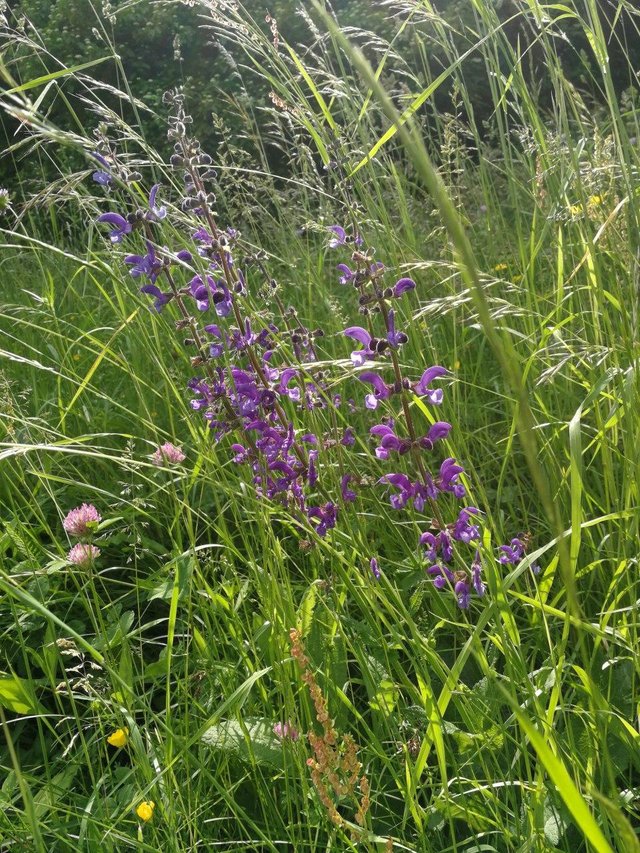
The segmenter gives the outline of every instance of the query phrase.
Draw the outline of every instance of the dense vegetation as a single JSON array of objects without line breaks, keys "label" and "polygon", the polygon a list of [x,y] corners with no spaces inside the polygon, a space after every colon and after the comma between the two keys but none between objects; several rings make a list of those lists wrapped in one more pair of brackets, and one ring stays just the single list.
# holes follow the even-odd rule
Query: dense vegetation
[{"label": "dense vegetation", "polygon": [[210,2],[96,7],[86,0],[21,0],[5,18],[1,32],[6,185],[0,199],[1,381],[0,676],[1,843],[8,849],[51,851],[193,850],[631,851],[640,851],[638,571],[640,184],[637,11],[632,3],[509,3],[347,2],[303,7],[280,0],[266,22],[262,5]]}]

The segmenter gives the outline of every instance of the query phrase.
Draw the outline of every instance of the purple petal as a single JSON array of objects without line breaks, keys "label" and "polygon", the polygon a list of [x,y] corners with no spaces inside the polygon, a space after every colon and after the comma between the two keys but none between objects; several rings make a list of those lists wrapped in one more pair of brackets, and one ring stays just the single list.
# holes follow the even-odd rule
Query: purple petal
[{"label": "purple petal", "polygon": [[407,292],[413,290],[416,286],[415,282],[409,278],[402,278],[397,281],[393,288],[393,296],[398,297]]},{"label": "purple petal", "polygon": [[349,327],[343,331],[344,335],[360,342],[363,346],[368,347],[371,341],[371,336],[367,330],[361,327],[353,326],[355,327]]}]

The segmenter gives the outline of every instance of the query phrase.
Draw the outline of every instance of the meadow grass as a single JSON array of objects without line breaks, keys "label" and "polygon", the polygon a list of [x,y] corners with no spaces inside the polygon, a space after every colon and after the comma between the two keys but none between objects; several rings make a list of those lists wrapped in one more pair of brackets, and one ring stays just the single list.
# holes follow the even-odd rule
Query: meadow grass
[{"label": "meadow grass", "polygon": [[[276,103],[253,114],[241,103],[245,149],[221,147],[216,207],[221,223],[240,228],[249,250],[262,248],[284,304],[295,306],[301,324],[326,332],[317,347],[331,378],[331,392],[362,399],[342,330],[357,321],[351,293],[337,286],[335,266],[351,252],[327,249],[327,226],[353,222],[389,269],[418,283],[398,309],[410,337],[399,358],[414,375],[435,362],[451,370],[441,415],[453,425],[445,451],[464,464],[470,501],[484,511],[482,553],[518,534],[530,534],[529,556],[518,565],[485,564],[487,594],[464,611],[429,581],[415,538],[425,525],[413,513],[395,510],[368,488],[325,538],[279,506],[258,498],[252,482],[189,406],[190,355],[174,325],[174,304],[155,314],[94,221],[99,214],[146,200],[143,182],[105,199],[89,182],[60,170],[60,183],[42,189],[48,224],[34,203],[19,220],[4,216],[1,244],[2,530],[0,534],[2,770],[0,836],[7,849],[47,851],[208,850],[621,851],[639,850],[638,655],[638,293],[639,275],[638,116],[632,95],[614,91],[607,69],[607,40],[594,2],[565,4],[566,16],[588,36],[597,62],[584,68],[601,97],[592,103],[566,79],[555,48],[563,24],[532,0],[519,11],[543,60],[550,97],[545,108],[525,72],[528,47],[513,48],[491,2],[477,1],[466,31],[470,55],[484,71],[493,108],[489,133],[476,123],[452,26],[425,3],[387,3],[414,64],[374,33],[347,31],[316,9],[317,43],[305,54],[279,43],[242,9],[198,7],[250,87],[253,73],[269,80]],[[308,732],[320,732],[310,684],[319,685],[339,740],[351,736],[371,791],[363,826],[355,822],[360,791],[349,790],[336,801],[341,823],[332,821],[310,773]],[[133,117],[121,118],[79,71],[75,80],[140,170],[177,195],[178,183]],[[318,434],[335,428],[333,416],[354,427],[358,443],[323,475],[335,495],[346,461],[376,480],[388,470],[370,454],[367,413],[326,408],[306,413],[298,425]],[[54,162],[58,145],[83,146],[81,132],[49,125],[45,108],[4,57],[13,79],[3,105],[26,119]],[[103,553],[88,570],[69,564],[62,518],[83,501],[97,506],[104,520],[96,541]],[[452,114],[424,116],[439,79],[428,63],[436,47],[447,60],[440,85],[453,88]],[[185,463],[157,467],[148,457],[165,440],[184,448]],[[299,630],[310,663],[306,682],[292,654],[290,629]],[[287,151],[285,176],[269,174],[268,139]],[[246,300],[257,325],[274,307],[257,288]],[[167,220],[156,240],[176,250],[184,236]],[[303,737],[279,737],[272,727],[289,722]],[[431,413],[414,397],[413,416],[428,424]],[[126,746],[113,747],[106,738],[126,727]],[[156,804],[150,821],[135,816],[144,801]],[[375,554],[383,572],[377,581],[368,566]]]}]

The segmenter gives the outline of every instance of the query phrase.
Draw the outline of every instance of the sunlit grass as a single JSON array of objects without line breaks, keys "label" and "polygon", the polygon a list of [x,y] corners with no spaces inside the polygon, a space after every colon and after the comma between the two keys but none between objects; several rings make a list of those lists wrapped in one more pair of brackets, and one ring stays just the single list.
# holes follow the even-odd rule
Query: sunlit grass
[{"label": "sunlit grass", "polygon": [[[590,68],[603,97],[590,108],[565,77],[554,47],[558,26],[536,2],[523,12],[545,61],[554,110],[541,106],[523,71],[525,46],[514,49],[489,2],[477,4],[468,38],[489,82],[493,113],[488,136],[475,122],[456,43],[444,18],[421,23],[417,4],[392,4],[415,64],[362,32],[341,33],[319,17],[323,40],[308,57],[279,48],[242,9],[211,19],[220,37],[268,80],[278,98],[257,124],[247,113],[244,134],[256,150],[255,170],[239,152],[226,151],[217,206],[221,223],[241,228],[248,247],[262,247],[284,305],[294,304],[302,324],[325,331],[319,347],[340,395],[362,399],[341,330],[358,320],[351,292],[338,286],[335,265],[349,256],[326,248],[326,226],[355,221],[384,264],[418,283],[401,308],[410,339],[401,361],[415,373],[436,362],[450,369],[442,415],[454,425],[446,450],[466,466],[471,501],[486,511],[486,550],[520,533],[530,536],[530,556],[519,566],[488,569],[488,594],[463,613],[427,580],[415,543],[420,524],[367,493],[323,540],[279,508],[262,501],[189,406],[190,352],[174,328],[173,306],[157,316],[93,224],[98,213],[145,201],[141,183],[105,200],[88,180],[68,182],[61,211],[49,207],[48,237],[34,207],[18,222],[2,219],[0,378],[2,524],[0,558],[3,731],[2,838],[18,848],[41,850],[414,850],[419,851],[638,850],[638,451],[638,149],[630,142],[639,120],[594,64]],[[352,799],[337,804],[345,826],[333,824],[311,780],[308,741],[280,738],[273,726],[288,723],[304,734],[316,725],[316,708],[291,654],[290,629],[298,628],[339,737],[352,736],[372,793],[364,830],[357,829]],[[84,501],[94,503],[108,524],[98,535],[101,558],[87,571],[68,564],[62,518]],[[427,58],[436,45],[448,63],[441,85],[454,85],[468,115],[407,116],[407,107],[428,102],[435,89]],[[138,126],[112,115],[134,157],[150,164],[170,195],[178,185]],[[603,65],[608,45],[592,2],[571,11]],[[368,420],[358,411],[347,419],[360,437],[351,457],[371,477],[385,473],[366,450]],[[267,175],[260,147],[267,133],[290,152],[285,179]],[[167,440],[184,448],[185,462],[157,467],[150,454]],[[41,137],[78,145],[75,137],[33,120]],[[308,422],[314,433],[334,429],[324,410],[313,411]],[[161,239],[179,249],[179,232],[167,225]],[[404,90],[385,76],[393,67],[409,82]],[[271,307],[260,293],[250,294],[255,313]],[[368,567],[374,554],[383,569],[378,583]],[[349,46],[365,44],[369,68]],[[72,240],[60,223],[73,217]]]}]

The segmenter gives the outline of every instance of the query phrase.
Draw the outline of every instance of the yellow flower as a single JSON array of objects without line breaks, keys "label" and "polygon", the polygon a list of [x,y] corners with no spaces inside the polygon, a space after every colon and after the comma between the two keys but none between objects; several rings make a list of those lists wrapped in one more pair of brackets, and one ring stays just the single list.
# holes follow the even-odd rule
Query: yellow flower
[{"label": "yellow flower", "polygon": [[501,262],[494,267],[494,271],[498,272],[503,271],[508,269],[508,264],[503,262]]},{"label": "yellow flower", "polygon": [[107,739],[107,742],[112,746],[118,748],[122,748],[127,744],[128,740],[129,731],[126,727],[115,730]]},{"label": "yellow flower", "polygon": [[601,205],[604,201],[603,197],[597,194],[589,197],[588,202],[589,207],[596,207]]},{"label": "yellow flower", "polygon": [[155,807],[155,803],[152,801],[144,801],[140,803],[136,809],[136,814],[142,821],[147,822],[152,818]]},{"label": "yellow flower", "polygon": [[512,282],[515,284],[519,283],[522,279],[523,278],[522,274],[517,274],[513,276],[512,277]]},{"label": "yellow flower", "polygon": [[577,216],[582,214],[583,212],[583,208],[581,204],[575,204],[570,207],[570,212],[573,216]]}]

